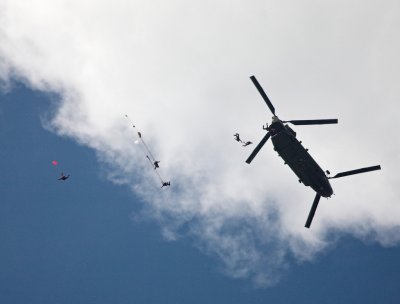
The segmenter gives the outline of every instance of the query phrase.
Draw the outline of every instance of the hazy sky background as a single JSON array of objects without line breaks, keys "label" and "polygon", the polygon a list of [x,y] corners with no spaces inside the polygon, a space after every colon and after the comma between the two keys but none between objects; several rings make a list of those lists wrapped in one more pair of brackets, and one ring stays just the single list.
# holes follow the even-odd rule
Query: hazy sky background
[{"label": "hazy sky background", "polygon": [[[367,243],[388,247],[397,246],[400,239],[400,213],[397,166],[399,159],[399,142],[396,131],[399,72],[399,3],[393,1],[186,1],[113,1],[37,1],[33,3],[1,0],[0,5],[0,72],[3,92],[13,92],[18,82],[31,89],[50,93],[51,109],[40,113],[42,128],[93,150],[102,175],[105,179],[132,191],[132,199],[144,202],[134,216],[126,209],[127,217],[148,219],[159,226],[163,239],[172,241],[188,240],[193,246],[220,263],[222,272],[233,278],[243,278],[259,286],[269,286],[277,283],[284,272],[298,262],[311,261],[334,246],[341,237],[353,237]],[[313,191],[301,185],[268,143],[250,166],[244,163],[252,148],[242,148],[232,138],[237,131],[246,139],[257,143],[263,136],[262,124],[271,121],[271,114],[248,77],[255,74],[272,101],[281,119],[339,118],[339,125],[295,127],[299,138],[322,167],[333,173],[381,163],[382,171],[332,181],[336,196],[321,201],[311,230],[303,229],[314,195]],[[125,118],[126,113],[132,118],[161,164],[161,174],[172,181],[172,188],[160,190],[160,185],[138,146],[134,144],[135,135]]]}]

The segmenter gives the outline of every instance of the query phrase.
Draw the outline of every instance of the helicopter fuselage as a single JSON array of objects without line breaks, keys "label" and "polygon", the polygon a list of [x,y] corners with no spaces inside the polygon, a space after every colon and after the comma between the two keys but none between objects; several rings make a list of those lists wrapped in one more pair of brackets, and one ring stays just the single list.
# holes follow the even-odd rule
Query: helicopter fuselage
[{"label": "helicopter fuselage", "polygon": [[268,129],[271,134],[271,139],[274,146],[274,149],[297,176],[302,183],[306,186],[310,186],[315,192],[324,197],[329,197],[334,193],[328,179],[324,172],[321,168],[308,152],[296,138],[296,133],[287,125],[286,125],[276,117],[268,128]]}]

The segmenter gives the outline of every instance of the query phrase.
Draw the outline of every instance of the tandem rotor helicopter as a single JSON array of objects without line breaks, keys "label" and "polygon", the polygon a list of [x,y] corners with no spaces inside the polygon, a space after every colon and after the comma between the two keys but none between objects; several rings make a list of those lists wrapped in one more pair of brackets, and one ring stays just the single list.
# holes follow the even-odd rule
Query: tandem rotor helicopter
[{"label": "tandem rotor helicopter", "polygon": [[296,133],[286,123],[290,123],[294,125],[307,125],[334,124],[339,123],[337,119],[298,120],[281,121],[275,114],[275,109],[265,92],[258,82],[254,75],[250,78],[263,98],[273,115],[271,125],[262,128],[268,132],[261,141],[255,148],[246,161],[249,165],[270,137],[275,150],[279,155],[298,177],[300,182],[307,186],[309,186],[317,193],[314,200],[305,225],[306,229],[310,227],[321,197],[330,197],[333,193],[329,180],[342,177],[381,169],[380,165],[362,168],[354,170],[342,172],[330,177],[330,172],[326,170],[326,174],[302,145],[296,138]]}]

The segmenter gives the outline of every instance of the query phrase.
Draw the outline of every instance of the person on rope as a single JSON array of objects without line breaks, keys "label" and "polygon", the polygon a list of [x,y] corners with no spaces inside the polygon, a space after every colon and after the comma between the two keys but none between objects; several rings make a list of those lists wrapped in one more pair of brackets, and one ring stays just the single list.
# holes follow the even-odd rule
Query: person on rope
[{"label": "person on rope", "polygon": [[244,147],[249,145],[253,143],[251,141],[247,141],[247,142],[244,143],[244,141],[242,146]]},{"label": "person on rope", "polygon": [[162,184],[161,188],[163,188],[165,186],[170,186],[170,181],[166,182],[162,182]]},{"label": "person on rope", "polygon": [[[158,169],[160,161],[155,159],[155,158],[146,143],[143,137],[142,136],[141,132],[137,131],[138,139],[135,140],[135,143],[141,143],[142,149],[144,154],[148,160],[150,164],[154,169],[154,171],[160,181],[162,185],[161,187],[170,186],[170,181],[166,182],[164,182],[164,180],[160,173]],[[124,115],[135,129],[137,128],[129,118],[128,115]]]},{"label": "person on rope", "polygon": [[61,173],[61,177],[57,179],[59,180],[63,180],[63,181],[67,180],[70,176],[68,173],[68,175],[64,175],[62,171]]},{"label": "person on rope", "polygon": [[149,161],[153,163],[154,169],[160,168],[159,167],[159,165],[160,161],[154,161],[152,162],[152,161],[148,155],[146,155],[146,156]]},{"label": "person on rope", "polygon": [[240,138],[238,133],[236,133],[235,135],[234,133],[235,140],[239,142],[242,142]]}]

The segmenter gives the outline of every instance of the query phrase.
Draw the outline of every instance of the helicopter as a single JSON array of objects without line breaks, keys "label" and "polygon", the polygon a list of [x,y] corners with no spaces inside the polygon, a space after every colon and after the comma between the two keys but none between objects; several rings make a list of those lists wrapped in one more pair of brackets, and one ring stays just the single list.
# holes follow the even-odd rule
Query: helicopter
[{"label": "helicopter", "polygon": [[254,75],[250,78],[267,105],[273,115],[271,124],[262,127],[268,132],[266,134],[247,159],[246,163],[250,164],[255,157],[270,137],[275,150],[278,154],[297,176],[299,178],[299,182],[311,187],[316,193],[312,206],[305,224],[305,228],[310,228],[312,222],[321,197],[329,198],[333,194],[333,190],[328,180],[372,171],[381,169],[380,165],[362,168],[338,173],[331,177],[329,171],[324,172],[315,160],[311,156],[306,148],[303,147],[301,141],[297,140],[296,133],[287,123],[295,125],[311,125],[334,124],[338,124],[338,119],[293,120],[285,121],[281,120],[276,116],[274,107]]}]

